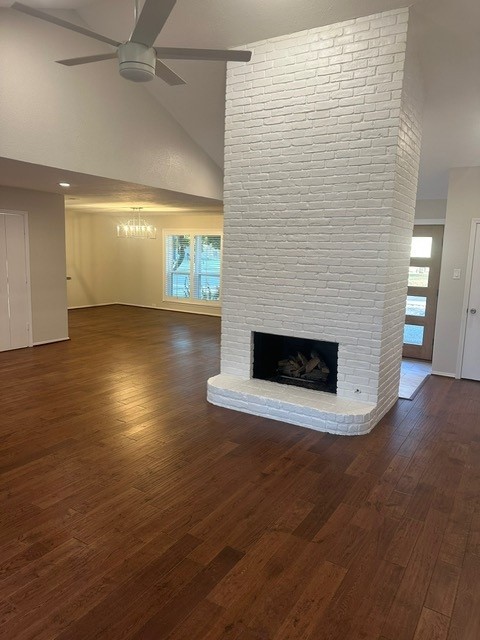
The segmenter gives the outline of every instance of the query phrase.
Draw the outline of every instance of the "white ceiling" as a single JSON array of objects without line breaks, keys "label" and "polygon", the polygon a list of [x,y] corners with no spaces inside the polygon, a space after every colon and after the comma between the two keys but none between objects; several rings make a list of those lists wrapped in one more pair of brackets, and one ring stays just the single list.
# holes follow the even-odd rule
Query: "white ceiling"
[{"label": "white ceiling", "polygon": [[[351,18],[408,5],[412,0],[191,0],[178,0],[165,26],[156,42],[158,46],[182,46],[216,48],[228,48]],[[225,84],[225,64],[219,63],[168,61],[169,65],[187,81],[187,85],[173,88],[161,82],[151,82],[145,88],[168,109],[192,137],[210,156],[219,166],[223,167],[223,131]],[[107,36],[121,39],[131,32],[133,21],[133,0],[99,0],[80,10],[79,14],[87,23]]]},{"label": "white ceiling", "polygon": [[[454,166],[480,166],[480,2],[476,0],[183,0],[178,0],[157,42],[166,46],[230,47],[397,7],[412,5],[412,28],[418,45],[420,61],[425,79],[426,97],[424,131],[419,192],[421,198],[446,198],[448,169]],[[224,64],[219,63],[177,61],[169,63],[189,83],[182,87],[169,87],[157,80],[144,87],[138,87],[139,91],[147,90],[172,114],[195,141],[221,166],[223,153]],[[92,29],[116,39],[125,39],[131,31],[133,18],[133,0],[23,0],[33,6],[56,9],[75,8],[80,16]],[[92,40],[92,54],[101,51]],[[111,64],[114,73],[114,61],[98,64]],[[72,57],[77,54],[72,43]],[[0,5],[11,4],[0,0]]]},{"label": "white ceiling", "polygon": [[[216,200],[131,183],[48,167],[2,158],[0,158],[0,168],[1,184],[9,187],[29,189],[65,195],[67,208],[72,211],[83,212],[97,212],[116,215],[129,213],[133,207],[140,207],[150,215],[219,214],[223,211],[222,203]],[[71,186],[67,189],[59,186],[59,182],[68,182]]]},{"label": "white ceiling", "polygon": [[[77,9],[93,3],[96,0],[22,0],[22,3],[38,9]],[[0,0],[0,7],[9,7],[12,3],[13,0]]]},{"label": "white ceiling", "polygon": [[425,0],[416,4],[412,12],[412,23],[419,50],[426,91],[426,97],[423,124],[423,140],[419,192],[420,198],[447,198],[448,170],[453,167],[480,166],[480,0]]}]

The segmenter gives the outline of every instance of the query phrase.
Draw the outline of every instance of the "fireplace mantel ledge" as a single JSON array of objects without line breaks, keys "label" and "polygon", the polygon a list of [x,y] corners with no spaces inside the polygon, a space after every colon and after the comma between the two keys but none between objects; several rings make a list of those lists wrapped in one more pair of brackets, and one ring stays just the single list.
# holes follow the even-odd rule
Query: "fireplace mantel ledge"
[{"label": "fireplace mantel ledge", "polygon": [[376,405],[372,403],[340,398],[336,395],[257,379],[244,379],[228,374],[220,374],[208,380],[208,399],[212,404],[321,431],[345,435],[358,435],[368,433],[375,424]]}]

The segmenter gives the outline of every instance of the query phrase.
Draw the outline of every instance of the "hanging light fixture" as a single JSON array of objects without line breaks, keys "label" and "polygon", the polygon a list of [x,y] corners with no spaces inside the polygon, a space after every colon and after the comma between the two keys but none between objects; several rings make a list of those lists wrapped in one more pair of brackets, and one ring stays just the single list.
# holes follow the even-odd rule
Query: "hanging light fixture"
[{"label": "hanging light fixture", "polygon": [[155,226],[148,224],[144,218],[141,218],[142,207],[132,207],[133,217],[125,223],[121,223],[117,225],[117,237],[124,238],[151,239],[155,239],[157,230]]}]

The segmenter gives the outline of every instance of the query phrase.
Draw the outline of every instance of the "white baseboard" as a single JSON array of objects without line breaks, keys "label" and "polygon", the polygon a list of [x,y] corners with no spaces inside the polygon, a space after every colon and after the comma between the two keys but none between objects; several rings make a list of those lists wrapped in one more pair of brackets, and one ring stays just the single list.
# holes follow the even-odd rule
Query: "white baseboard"
[{"label": "white baseboard", "polygon": [[155,306],[149,305],[143,305],[131,303],[119,302],[114,303],[117,305],[123,306],[127,306],[141,308],[146,308],[150,309],[163,310],[160,308]]},{"label": "white baseboard", "polygon": [[125,306],[153,309],[159,311],[167,311],[174,312],[187,313],[199,315],[204,315],[216,317],[221,317],[221,312],[217,313],[213,313],[207,310],[203,311],[187,309],[175,309],[171,308],[154,306],[146,305],[142,305],[130,303],[119,302],[114,304]]},{"label": "white baseboard", "polygon": [[68,336],[64,338],[63,338],[48,340],[44,341],[34,342],[32,346],[39,346],[56,343],[58,342],[69,341],[70,339]]},{"label": "white baseboard", "polygon": [[68,310],[72,310],[116,305],[152,309],[159,311],[165,311],[186,313],[216,317],[221,317],[221,311],[215,312],[208,310],[203,311],[199,310],[183,309],[178,309],[148,305],[144,305],[124,302],[111,302],[107,303],[103,303],[68,307]]},{"label": "white baseboard", "polygon": [[445,377],[455,378],[456,376],[454,375],[456,374],[437,371],[432,370],[431,374]]},{"label": "white baseboard", "polygon": [[72,310],[79,309],[97,307],[106,306],[110,306],[118,304],[120,303],[115,302],[110,302],[108,303],[102,303],[85,305],[75,306],[70,306],[69,305],[68,310]]}]

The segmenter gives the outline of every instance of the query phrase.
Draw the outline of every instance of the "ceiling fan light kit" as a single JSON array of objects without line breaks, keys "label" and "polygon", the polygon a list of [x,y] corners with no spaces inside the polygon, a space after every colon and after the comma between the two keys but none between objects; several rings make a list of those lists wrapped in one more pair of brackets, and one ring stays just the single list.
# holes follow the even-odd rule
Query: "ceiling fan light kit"
[{"label": "ceiling fan light kit", "polygon": [[156,54],[155,49],[136,42],[128,42],[118,46],[119,71],[121,76],[134,82],[144,82],[152,80],[155,76],[156,64]]},{"label": "ceiling fan light kit", "polygon": [[154,48],[153,44],[166,22],[177,0],[146,0],[140,13],[138,13],[138,0],[134,0],[135,25],[130,39],[126,42],[122,43],[39,10],[19,2],[14,2],[10,8],[118,48],[116,53],[105,53],[56,61],[65,66],[76,66],[111,59],[118,57],[120,76],[134,82],[146,82],[157,76],[171,86],[185,84],[184,80],[162,62],[163,59],[227,61],[248,62],[251,58],[251,51],[204,49],[197,49],[181,47],[170,47]]}]

